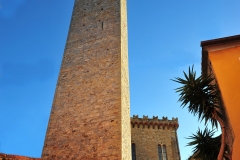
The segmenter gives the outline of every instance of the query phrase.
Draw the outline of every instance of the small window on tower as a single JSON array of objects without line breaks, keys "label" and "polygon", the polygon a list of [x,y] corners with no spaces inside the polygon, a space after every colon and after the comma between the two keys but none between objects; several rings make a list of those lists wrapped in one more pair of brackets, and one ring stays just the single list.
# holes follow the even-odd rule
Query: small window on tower
[{"label": "small window on tower", "polygon": [[160,145],[158,145],[158,152],[159,160],[163,160],[162,151],[162,146]]},{"label": "small window on tower", "polygon": [[135,143],[132,143],[132,160],[136,160],[136,147]]},{"label": "small window on tower", "polygon": [[167,160],[167,156],[166,147],[165,145],[161,146],[163,147],[162,152],[163,150],[163,160]]},{"label": "small window on tower", "polygon": [[158,148],[158,154],[159,160],[167,160],[167,156],[166,147],[165,145],[160,145],[159,143]]}]

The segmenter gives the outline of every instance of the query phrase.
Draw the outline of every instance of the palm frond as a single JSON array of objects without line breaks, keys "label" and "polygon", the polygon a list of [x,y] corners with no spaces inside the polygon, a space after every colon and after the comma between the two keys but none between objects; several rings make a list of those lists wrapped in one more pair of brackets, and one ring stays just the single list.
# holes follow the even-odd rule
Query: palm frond
[{"label": "palm frond", "polygon": [[218,137],[213,137],[215,132],[214,130],[210,130],[207,128],[206,127],[204,131],[201,131],[199,128],[196,134],[192,134],[192,136],[190,136],[186,139],[191,139],[193,140],[186,145],[189,146],[194,146],[193,151],[193,157],[198,160],[213,160],[217,159],[218,154],[220,149],[221,143],[221,135],[217,136]]},{"label": "palm frond", "polygon": [[194,70],[194,66],[188,68],[188,73],[184,72],[183,73],[185,78],[176,77],[173,81],[181,84],[182,86],[174,90],[179,94],[180,97],[178,101],[181,102],[181,107],[187,107],[189,112],[193,114],[195,116],[197,116],[199,121],[205,121],[205,125],[209,120],[214,128],[218,126],[218,124],[216,119],[213,115],[216,111],[217,115],[221,118],[225,118],[221,115],[221,108],[219,108],[219,104],[220,94],[219,90],[216,84],[213,83],[213,79],[214,80],[212,75],[206,76],[202,76],[196,77],[196,73]]}]

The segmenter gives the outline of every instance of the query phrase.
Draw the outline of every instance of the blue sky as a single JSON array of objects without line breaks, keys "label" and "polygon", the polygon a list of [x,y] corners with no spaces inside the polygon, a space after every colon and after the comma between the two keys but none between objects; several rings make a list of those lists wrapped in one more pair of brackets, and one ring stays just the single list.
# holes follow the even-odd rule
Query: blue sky
[{"label": "blue sky", "polygon": [[[191,154],[191,147],[185,147],[188,141],[183,137],[188,137],[191,133],[195,133],[200,125],[197,121],[197,118],[187,112],[187,109],[182,109],[177,101],[178,97],[174,90],[179,85],[169,80],[175,77],[183,76],[182,71],[187,70],[190,65],[194,64],[199,76],[201,72],[201,51],[200,42],[205,40],[240,34],[240,1],[236,0],[181,0],[153,0],[149,1],[143,0],[128,0],[128,17],[129,51],[130,87],[131,107],[131,115],[147,116],[168,116],[170,120],[173,117],[178,117],[180,126],[178,130],[178,134],[181,156],[184,160]],[[40,157],[53,98],[68,31],[74,0],[0,0],[0,127],[0,152],[38,157]]]}]

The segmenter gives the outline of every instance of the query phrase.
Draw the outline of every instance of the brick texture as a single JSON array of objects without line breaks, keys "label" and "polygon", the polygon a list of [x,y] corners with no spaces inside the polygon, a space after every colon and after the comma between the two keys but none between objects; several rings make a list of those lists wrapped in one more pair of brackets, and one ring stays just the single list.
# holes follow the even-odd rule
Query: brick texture
[{"label": "brick texture", "polygon": [[176,131],[178,127],[178,122],[177,118],[173,118],[172,120],[168,120],[167,117],[163,117],[163,119],[158,119],[158,117],[154,117],[150,120],[147,116],[143,116],[143,118],[138,118],[138,116],[133,116],[133,118],[131,118],[131,126],[132,124],[131,132],[132,140],[131,138],[132,143],[135,143],[136,151],[136,159],[139,160],[159,160],[158,153],[158,145],[164,145],[166,146],[167,158],[169,160],[180,160],[180,154],[178,144],[178,140]]},{"label": "brick texture", "polygon": [[131,143],[129,105],[129,96],[127,46],[126,0],[76,0],[75,3],[70,27],[57,84],[49,122],[42,154],[42,159],[108,159],[115,160],[124,159],[128,160],[131,159],[130,148]]},{"label": "brick texture", "polygon": [[0,160],[40,160],[40,158],[33,158],[24,156],[14,155],[0,153]]}]

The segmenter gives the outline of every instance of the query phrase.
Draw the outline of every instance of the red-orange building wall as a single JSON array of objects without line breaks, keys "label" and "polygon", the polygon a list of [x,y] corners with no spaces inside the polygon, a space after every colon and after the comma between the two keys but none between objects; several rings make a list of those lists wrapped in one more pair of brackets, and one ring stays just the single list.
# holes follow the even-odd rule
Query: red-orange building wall
[{"label": "red-orange building wall", "polygon": [[235,138],[233,148],[233,160],[238,160],[240,156],[240,129],[239,125],[240,119],[240,46],[234,46],[236,47],[226,48],[221,50],[217,50],[209,52],[209,59],[212,65],[213,70],[218,83],[227,112],[231,124],[234,132]]}]

